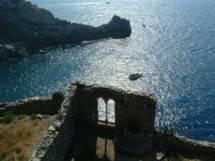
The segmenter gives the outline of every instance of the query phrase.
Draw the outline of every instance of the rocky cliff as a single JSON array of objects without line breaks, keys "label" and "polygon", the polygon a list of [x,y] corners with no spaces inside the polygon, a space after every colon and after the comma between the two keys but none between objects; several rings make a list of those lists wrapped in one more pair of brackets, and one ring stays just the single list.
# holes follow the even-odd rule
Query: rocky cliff
[{"label": "rocky cliff", "polygon": [[[27,47],[31,49],[38,49],[42,47],[51,46],[68,43],[77,43],[81,42],[85,40],[94,40],[106,38],[124,38],[130,36],[131,32],[131,29],[129,20],[123,19],[117,16],[115,16],[111,19],[109,23],[96,27],[80,24],[71,23],[54,17],[51,12],[44,9],[38,7],[30,2],[23,0],[1,0],[0,3],[0,50],[8,50],[12,52],[19,52],[23,54],[26,52],[24,48]],[[5,46],[5,44],[9,45],[11,46]]]}]

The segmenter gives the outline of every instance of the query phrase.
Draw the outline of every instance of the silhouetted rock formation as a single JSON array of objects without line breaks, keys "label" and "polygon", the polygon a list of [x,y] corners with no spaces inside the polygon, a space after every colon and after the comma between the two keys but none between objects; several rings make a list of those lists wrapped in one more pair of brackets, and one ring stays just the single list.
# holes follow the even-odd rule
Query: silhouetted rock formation
[{"label": "silhouetted rock formation", "polygon": [[123,19],[117,16],[114,16],[109,23],[98,27],[95,27],[87,25],[72,23],[54,17],[51,12],[41,8],[39,8],[31,3],[24,0],[0,0],[0,44],[8,44],[20,42],[27,44],[30,48],[34,48],[38,49],[42,47],[50,46],[68,43],[77,43],[81,42],[85,40],[95,40],[105,38],[124,38],[130,36],[131,32],[131,29],[129,20]]}]

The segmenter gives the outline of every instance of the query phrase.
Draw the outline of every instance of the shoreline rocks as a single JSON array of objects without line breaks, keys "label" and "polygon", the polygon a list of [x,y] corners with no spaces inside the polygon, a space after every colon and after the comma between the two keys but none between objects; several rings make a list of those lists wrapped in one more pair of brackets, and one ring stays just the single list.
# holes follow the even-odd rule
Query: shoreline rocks
[{"label": "shoreline rocks", "polygon": [[[107,24],[96,27],[81,24],[71,23],[54,17],[52,13],[44,9],[40,8],[28,1],[22,0],[2,0],[0,3],[0,44],[4,45],[7,44],[12,45],[10,44],[24,43],[26,51],[31,50],[38,50],[45,47],[65,44],[70,43],[79,43],[85,41],[96,40],[106,38],[122,38],[129,37],[131,33],[131,28],[129,20],[127,20],[115,15]],[[11,52],[15,52],[14,50]]]},{"label": "shoreline rocks", "polygon": [[17,43],[1,44],[0,45],[0,56],[3,57],[3,56],[8,57],[23,57],[28,55],[28,52],[26,48],[26,43],[18,42]]}]

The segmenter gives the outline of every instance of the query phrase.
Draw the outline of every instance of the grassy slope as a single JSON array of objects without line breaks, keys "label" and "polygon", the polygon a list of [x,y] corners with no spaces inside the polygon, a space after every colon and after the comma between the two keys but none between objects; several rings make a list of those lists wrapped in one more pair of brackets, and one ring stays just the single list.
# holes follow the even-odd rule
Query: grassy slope
[{"label": "grassy slope", "polygon": [[0,161],[27,161],[37,146],[41,141],[42,137],[53,120],[53,118],[41,119],[42,120],[37,119],[33,120],[26,116],[22,116],[22,117],[15,118],[10,124],[4,125],[0,124]]}]

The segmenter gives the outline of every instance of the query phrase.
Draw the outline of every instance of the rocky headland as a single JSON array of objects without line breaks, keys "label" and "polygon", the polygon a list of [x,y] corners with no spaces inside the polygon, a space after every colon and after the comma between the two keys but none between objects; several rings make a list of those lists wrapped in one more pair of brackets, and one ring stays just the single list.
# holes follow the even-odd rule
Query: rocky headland
[{"label": "rocky headland", "polygon": [[27,55],[28,51],[33,50],[37,50],[48,46],[52,46],[70,43],[79,43],[83,41],[96,40],[106,38],[124,38],[130,36],[131,32],[131,29],[129,20],[123,19],[118,16],[113,16],[113,18],[106,24],[96,27],[81,24],[71,23],[67,21],[58,19],[59,18],[54,17],[52,13],[35,5],[30,2],[23,0],[0,0],[0,55],[7,52],[13,53],[17,53],[21,55]]}]

